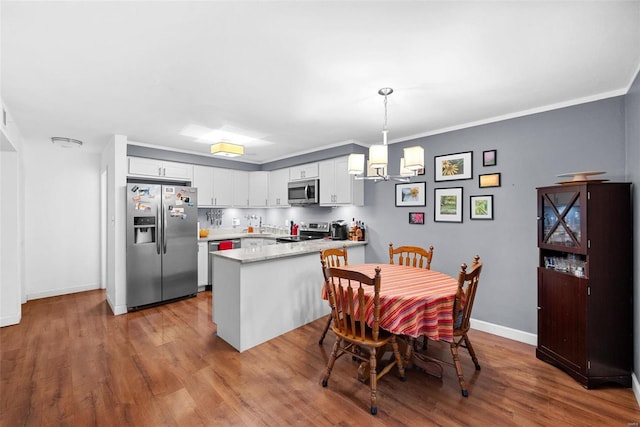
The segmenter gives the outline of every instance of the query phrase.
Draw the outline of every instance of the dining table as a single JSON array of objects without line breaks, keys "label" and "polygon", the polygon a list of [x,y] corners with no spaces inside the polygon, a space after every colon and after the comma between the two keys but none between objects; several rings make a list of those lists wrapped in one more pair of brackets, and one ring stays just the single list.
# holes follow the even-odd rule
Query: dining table
[{"label": "dining table", "polygon": [[[441,367],[434,372],[432,363],[413,351],[413,343],[416,338],[423,337],[433,340],[453,342],[453,308],[458,285],[456,279],[446,274],[434,270],[394,264],[364,263],[366,264],[352,264],[341,267],[346,270],[357,271],[373,278],[377,266],[381,268],[380,311],[379,327],[406,338],[405,361],[409,364],[414,364],[431,374],[437,376],[442,374]],[[369,325],[373,325],[373,304],[367,304],[365,318]],[[358,376],[362,381],[367,378],[368,363],[362,363]],[[373,289],[364,289],[365,300],[373,296]],[[322,294],[327,299],[325,289]]]}]

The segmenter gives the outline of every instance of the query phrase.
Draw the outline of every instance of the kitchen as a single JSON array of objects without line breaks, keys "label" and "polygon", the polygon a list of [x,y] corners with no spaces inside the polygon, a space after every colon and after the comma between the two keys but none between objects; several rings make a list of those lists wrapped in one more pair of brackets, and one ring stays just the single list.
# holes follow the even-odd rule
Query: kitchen
[{"label": "kitchen", "polygon": [[[624,79],[626,83],[607,92],[610,96],[592,96],[519,115],[510,110],[495,120],[432,134],[414,133],[414,139],[394,142],[389,148],[389,164],[395,174],[403,147],[419,144],[425,147],[427,162],[425,175],[413,180],[426,182],[428,195],[423,225],[410,224],[406,216],[417,209],[394,206],[395,186],[391,182],[364,185],[364,206],[225,208],[220,228],[233,228],[233,218],[239,219],[241,229],[248,226],[243,216],[249,213],[263,218],[264,224],[283,226],[289,218],[297,222],[360,218],[369,226],[365,258],[373,263],[383,261],[389,240],[436,246],[434,268],[452,274],[473,253],[480,253],[487,264],[475,311],[478,328],[522,342],[535,343],[536,334],[536,288],[535,267],[538,255],[535,246],[535,187],[555,184],[559,173],[589,169],[606,171],[609,180],[639,182],[632,160],[637,157],[637,77],[633,77]],[[6,287],[13,279],[2,276],[3,316],[17,324],[21,319],[21,303],[48,297],[104,288],[111,307],[119,314],[126,312],[123,236],[126,232],[123,219],[128,156],[140,157],[143,151],[152,151],[145,140],[112,129],[107,146],[102,151],[62,150],[52,146],[31,145],[28,138],[19,148],[19,163],[12,152],[2,151],[3,222],[15,218],[18,225],[2,223],[3,245],[14,228],[18,230],[8,255],[15,254],[3,265],[2,272],[12,272],[20,287]],[[483,151],[491,149],[499,152],[498,165],[488,169],[502,172],[502,186],[482,191],[495,197],[496,213],[494,221],[470,221],[465,199],[463,224],[439,223],[433,220],[435,180],[433,174],[433,156],[472,151],[474,156],[474,179],[457,183],[465,189],[465,197],[477,193],[477,175],[486,171],[478,162]],[[303,154],[291,149],[295,155],[260,164],[252,162],[212,161],[204,166],[253,172],[267,172],[345,156],[358,147],[346,144]],[[375,91],[384,84],[393,84],[386,81],[366,89],[371,93],[372,141],[379,138],[381,106]],[[390,137],[401,130],[398,121],[409,112],[400,110],[400,98],[391,104]],[[188,154],[161,149],[163,161],[196,164]],[[15,200],[18,207],[14,216],[6,215],[7,200]],[[461,247],[452,243],[463,241],[468,234],[476,236],[475,242]],[[11,108],[16,98],[5,91],[2,98]],[[82,207],[81,214],[69,210],[69,200]],[[4,189],[11,178],[20,185],[18,189]],[[200,223],[207,223],[206,213],[198,213]],[[105,187],[104,202],[96,188]],[[102,262],[101,247],[107,255]],[[5,308],[8,300],[17,302]],[[398,85],[395,95],[403,94]],[[516,282],[511,278],[524,276]]]}]

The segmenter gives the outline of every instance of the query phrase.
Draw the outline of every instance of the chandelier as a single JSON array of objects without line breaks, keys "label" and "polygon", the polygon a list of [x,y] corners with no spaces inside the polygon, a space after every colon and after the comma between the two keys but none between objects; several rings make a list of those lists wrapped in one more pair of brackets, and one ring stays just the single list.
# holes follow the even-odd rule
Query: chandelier
[{"label": "chandelier", "polygon": [[384,122],[382,131],[383,137],[382,144],[372,145],[369,149],[369,159],[367,162],[367,176],[357,176],[364,173],[365,169],[365,155],[353,153],[349,155],[348,164],[349,173],[355,175],[357,180],[372,180],[376,182],[392,180],[402,182],[409,182],[411,176],[416,176],[418,171],[424,168],[424,151],[422,147],[418,146],[404,148],[404,156],[400,162],[400,175],[390,175],[386,174],[388,159],[388,150],[387,139],[388,135],[387,122],[387,96],[394,92],[392,88],[383,88],[378,91],[378,94],[384,96]]}]

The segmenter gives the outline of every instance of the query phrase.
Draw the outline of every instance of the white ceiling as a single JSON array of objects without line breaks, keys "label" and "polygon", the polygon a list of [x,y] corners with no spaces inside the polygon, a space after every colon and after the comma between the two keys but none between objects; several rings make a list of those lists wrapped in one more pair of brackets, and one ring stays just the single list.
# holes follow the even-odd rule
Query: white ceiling
[{"label": "white ceiling", "polygon": [[192,152],[207,154],[209,145],[195,142],[196,133],[228,126],[261,139],[246,143],[245,161],[260,163],[354,141],[363,145],[380,143],[384,112],[383,99],[376,91],[387,86],[396,90],[388,99],[389,142],[548,109],[623,94],[627,91],[640,65],[640,1],[469,1],[360,1],[108,2],[17,2],[1,1],[1,97],[28,144],[50,144],[50,136],[64,136],[84,140],[83,150],[99,150],[113,134],[127,135],[130,141]]}]

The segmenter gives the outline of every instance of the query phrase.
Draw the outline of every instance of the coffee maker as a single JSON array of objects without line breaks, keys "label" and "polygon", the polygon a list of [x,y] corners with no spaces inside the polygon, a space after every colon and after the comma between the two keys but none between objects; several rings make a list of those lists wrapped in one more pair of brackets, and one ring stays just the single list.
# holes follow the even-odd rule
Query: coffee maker
[{"label": "coffee maker", "polygon": [[332,240],[348,240],[348,224],[343,220],[332,221],[330,229],[331,229],[331,236]]}]

